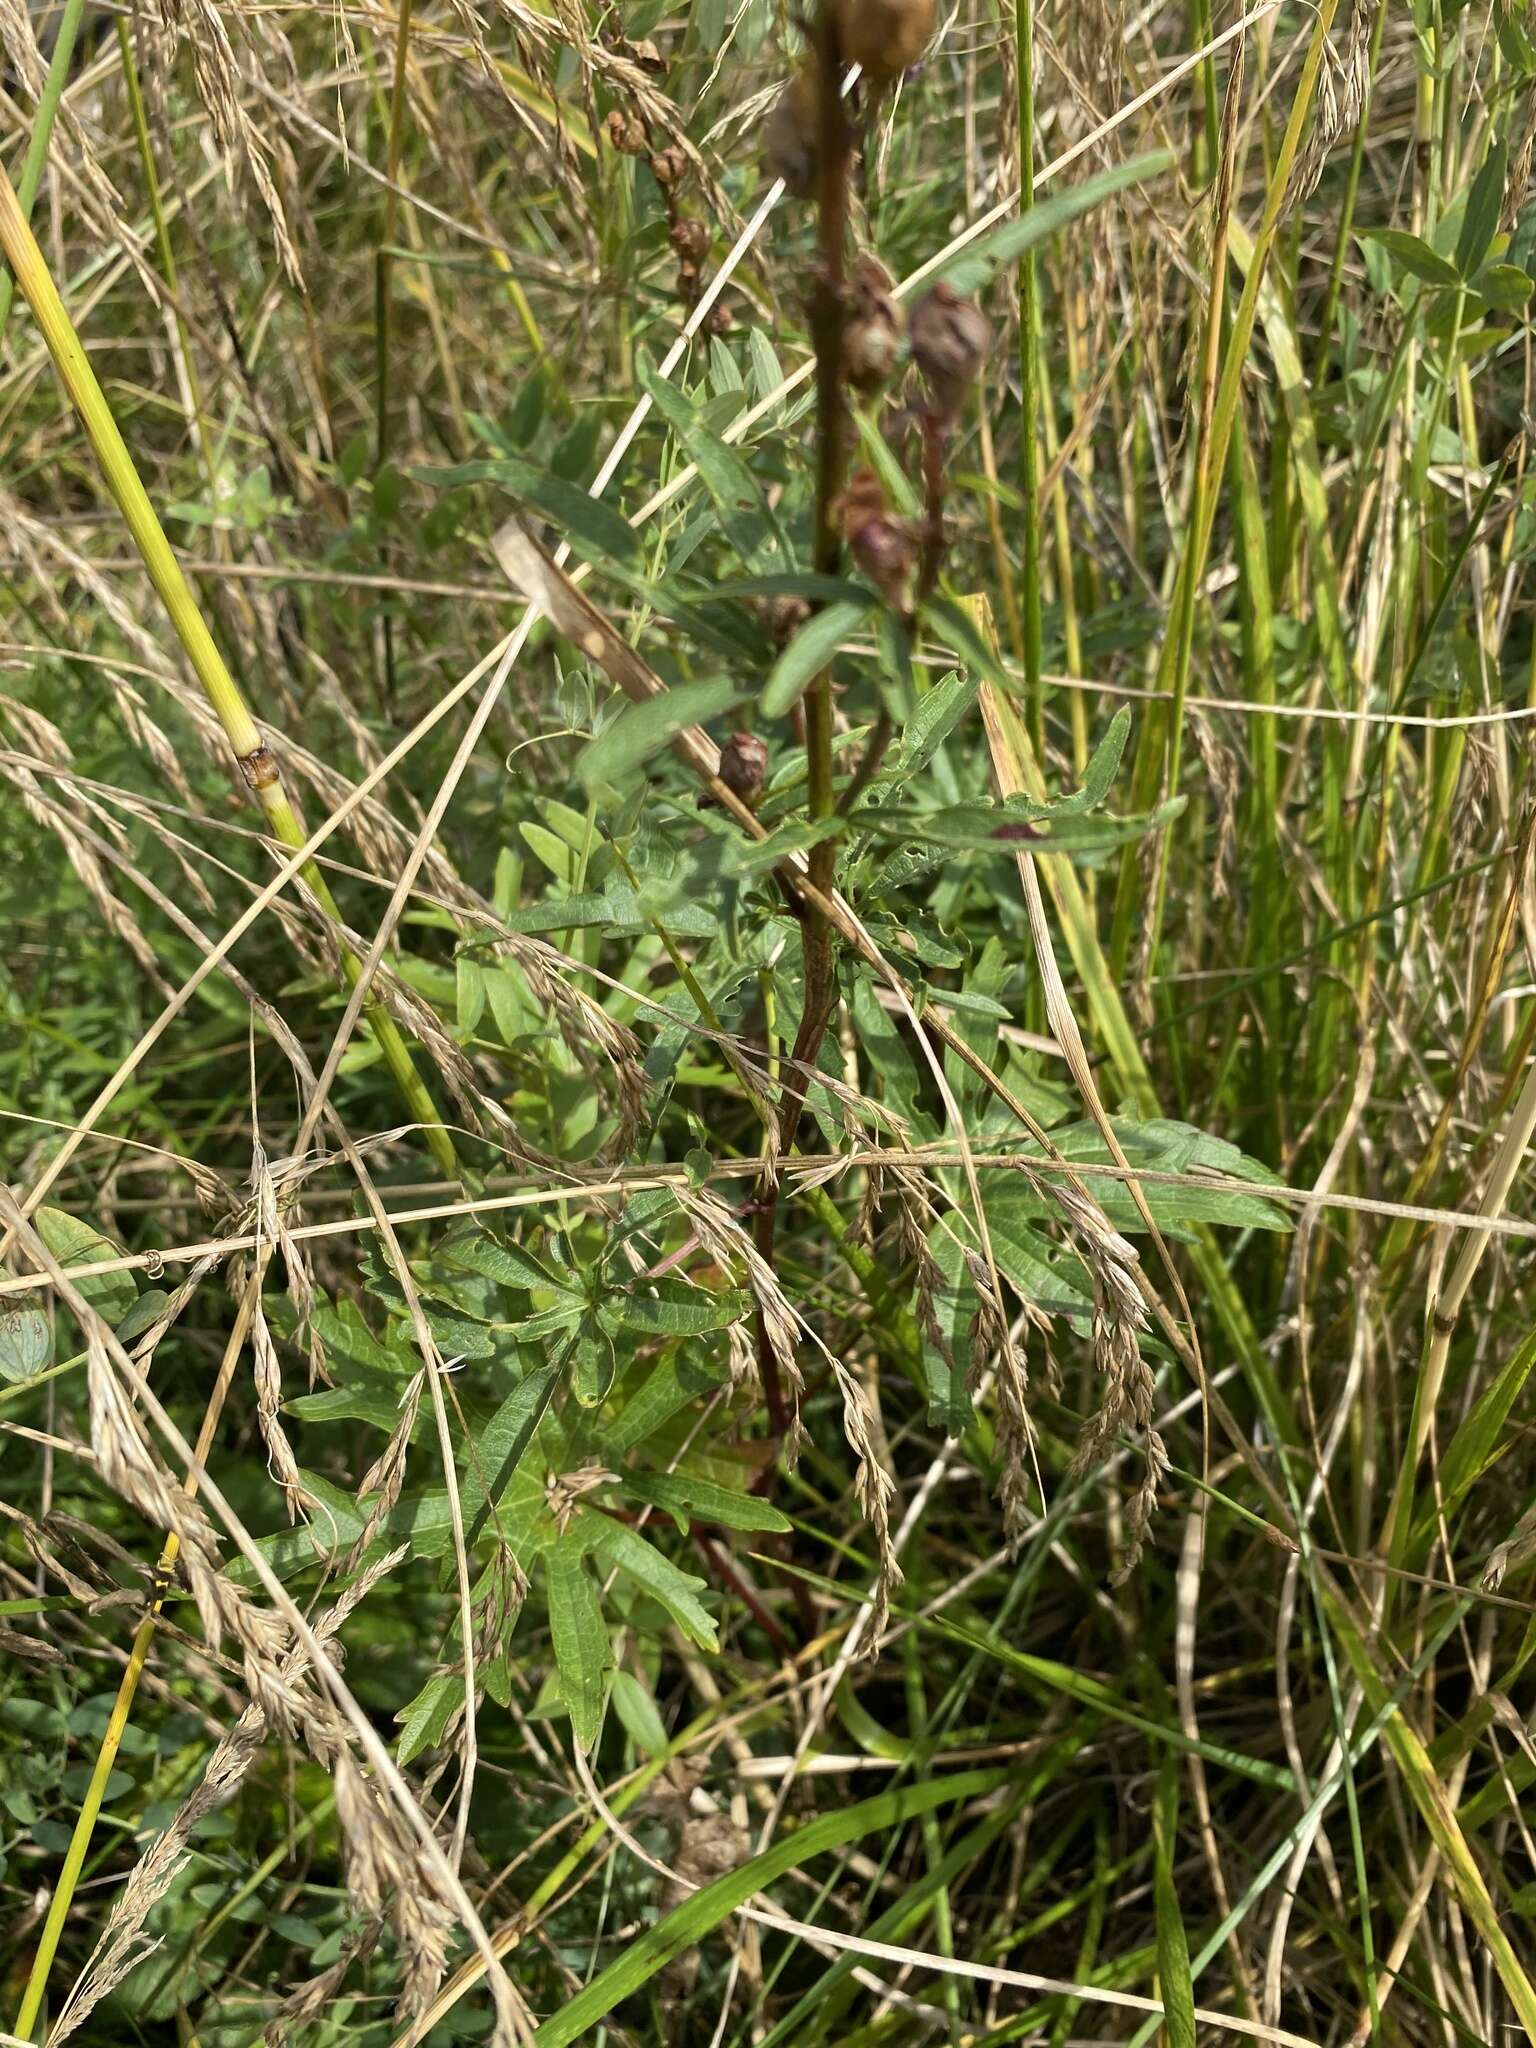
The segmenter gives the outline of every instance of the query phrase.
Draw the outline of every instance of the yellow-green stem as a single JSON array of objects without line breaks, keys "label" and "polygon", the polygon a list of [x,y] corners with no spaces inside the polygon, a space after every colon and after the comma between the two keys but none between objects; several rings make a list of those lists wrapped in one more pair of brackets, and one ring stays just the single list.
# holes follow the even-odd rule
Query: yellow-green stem
[{"label": "yellow-green stem", "polygon": [[[306,836],[282,784],[277,762],[219,651],[177,561],[6,173],[0,166],[0,247],[33,313],[69,397],[91,442],[103,475],[177,635],[275,838],[290,848],[303,846]],[[457,1174],[456,1152],[396,1025],[381,1003],[370,1001],[365,1012],[369,1027],[415,1121],[422,1125],[437,1167],[447,1175]],[[325,914],[339,927],[341,916],[319,867],[310,860],[300,873]],[[339,949],[342,968],[353,987],[361,976],[361,962],[344,942]]]}]

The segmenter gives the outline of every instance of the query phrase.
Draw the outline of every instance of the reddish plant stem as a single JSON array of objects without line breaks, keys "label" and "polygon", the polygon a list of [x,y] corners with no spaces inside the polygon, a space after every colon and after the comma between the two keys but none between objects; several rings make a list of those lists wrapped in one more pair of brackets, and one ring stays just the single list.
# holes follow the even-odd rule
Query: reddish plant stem
[{"label": "reddish plant stem", "polygon": [[[843,65],[835,10],[830,0],[821,0],[813,32],[818,84],[818,257],[809,308],[809,324],[816,357],[816,487],[812,551],[815,571],[835,575],[842,555],[835,510],[847,469],[850,423],[843,377],[843,340],[849,191],[854,135],[842,96]],[[802,1117],[808,1083],[835,1004],[836,986],[832,931],[825,916],[812,906],[802,922],[804,984],[801,1019],[784,1073],[775,1145],[780,1156],[792,1150]],[[830,664],[808,685],[803,702],[810,818],[828,818],[835,809],[832,688]],[[773,1433],[782,1437],[790,1422],[777,1363],[760,1315],[756,1350]],[[771,1264],[775,1242],[778,1196],[776,1183],[766,1184],[754,1228],[756,1248]],[[835,841],[816,844],[809,855],[809,879],[824,896],[835,888]]]}]

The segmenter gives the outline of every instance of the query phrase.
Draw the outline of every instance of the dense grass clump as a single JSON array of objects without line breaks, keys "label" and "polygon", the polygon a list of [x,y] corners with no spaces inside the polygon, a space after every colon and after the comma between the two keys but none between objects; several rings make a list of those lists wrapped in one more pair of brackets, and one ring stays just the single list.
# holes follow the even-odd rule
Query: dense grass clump
[{"label": "dense grass clump", "polygon": [[698,2044],[1536,2044],[1531,1376],[1529,1143],[1536,1127],[1532,605],[1536,32],[1506,0],[1129,9],[991,0],[525,0],[331,8],[199,0],[90,13],[0,9],[0,755],[11,856],[0,871],[0,1921],[6,2041],[398,2048],[463,2040]]}]

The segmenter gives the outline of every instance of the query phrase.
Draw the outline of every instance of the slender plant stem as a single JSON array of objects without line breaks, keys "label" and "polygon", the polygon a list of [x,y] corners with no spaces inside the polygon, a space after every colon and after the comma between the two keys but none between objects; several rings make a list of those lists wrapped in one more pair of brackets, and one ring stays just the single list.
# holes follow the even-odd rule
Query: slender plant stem
[{"label": "slender plant stem", "polygon": [[[823,0],[813,29],[818,85],[818,259],[808,317],[816,355],[816,431],[813,566],[818,573],[835,574],[842,554],[835,510],[847,469],[850,427],[843,372],[846,252],[853,133],[842,94],[843,67],[835,7]],[[783,1083],[776,1149],[781,1156],[793,1148],[808,1088],[807,1071],[813,1068],[833,1009],[836,989],[832,927],[815,901],[805,903],[802,918],[803,991],[801,1017]],[[808,684],[804,700],[809,818],[828,819],[836,810],[831,663]],[[776,1358],[760,1313],[757,1348],[764,1393],[774,1431],[782,1436],[789,1422]],[[778,1184],[765,1178],[754,1226],[756,1248],[771,1264],[776,1230]],[[836,845],[830,837],[812,848],[807,869],[814,892],[824,900],[835,889]]]},{"label": "slender plant stem", "polygon": [[[29,221],[44,169],[56,115],[67,80],[84,8],[84,0],[66,0],[17,187],[17,197],[23,218]],[[0,274],[0,344],[3,340],[14,298],[15,277],[11,271]]]},{"label": "slender plant stem", "polygon": [[[291,849],[304,845],[306,834],[285,789],[276,755],[264,739],[205,622],[173,552],[7,175],[0,167],[0,247],[30,305],[68,395],[81,420],[107,483],[185,652],[221,724],[242,775],[260,805],[274,838]],[[457,1174],[455,1148],[398,1028],[381,1001],[371,998],[364,1009],[369,1027],[414,1120],[422,1125],[436,1164],[444,1174]],[[340,927],[342,916],[319,866],[310,859],[299,872],[326,917]],[[337,947],[343,972],[353,987],[361,976],[361,962],[343,939]]]},{"label": "slender plant stem", "polygon": [[[1039,300],[1035,251],[1027,249],[1019,263],[1019,350],[1021,405],[1021,469],[1023,569],[1022,620],[1026,713],[1032,741],[1038,753],[1044,750],[1042,665],[1041,564],[1041,523],[1038,484],[1039,454],[1036,439],[1039,415]],[[1020,215],[1034,205],[1034,73],[1033,0],[1015,0],[1015,49],[1018,89]]]},{"label": "slender plant stem", "polygon": [[[89,1848],[110,1776],[116,1761],[179,1552],[179,1535],[173,1530],[167,1534],[152,1583],[152,1603],[137,1627],[50,1904],[16,2020],[15,2033],[29,2041],[40,2013],[48,1979]],[[188,1498],[196,1498],[199,1470],[205,1464],[251,1319],[258,1281],[249,1286],[241,1299],[195,1446],[195,1456],[183,1482]]]}]

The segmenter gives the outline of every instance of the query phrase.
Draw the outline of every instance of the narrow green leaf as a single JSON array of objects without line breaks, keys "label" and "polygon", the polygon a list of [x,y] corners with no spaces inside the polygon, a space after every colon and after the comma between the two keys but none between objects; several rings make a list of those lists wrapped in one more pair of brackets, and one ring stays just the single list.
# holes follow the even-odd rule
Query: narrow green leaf
[{"label": "narrow green leaf", "polygon": [[622,563],[634,560],[639,553],[639,535],[621,515],[577,486],[510,455],[449,466],[412,468],[407,473],[430,485],[445,488],[481,482],[497,483],[545,516],[553,526],[585,552]]},{"label": "narrow green leaf", "polygon": [[612,1675],[610,1699],[621,1723],[641,1753],[654,1757],[666,1756],[669,1748],[669,1740],[653,1696],[631,1672],[617,1668]]},{"label": "narrow green leaf", "polygon": [[1171,1758],[1154,1819],[1154,1886],[1158,1987],[1165,2010],[1163,2040],[1164,2048],[1198,2048],[1193,1987],[1187,1936],[1180,1908],[1174,1873],[1174,1832],[1177,1780]]},{"label": "narrow green leaf", "polygon": [[810,681],[829,664],[844,639],[856,628],[876,600],[871,594],[863,603],[841,602],[830,605],[813,616],[785,647],[766,680],[759,699],[759,709],[764,717],[782,717],[790,711]]},{"label": "narrow green leaf", "polygon": [[1041,241],[1122,190],[1154,178],[1170,167],[1174,157],[1167,149],[1146,153],[1087,179],[1061,193],[1035,203],[1019,217],[1000,226],[941,265],[936,275],[958,292],[968,294],[981,289],[1004,267]]},{"label": "narrow green leaf", "polygon": [[552,1639],[562,1696],[570,1714],[575,1740],[582,1753],[590,1753],[600,1731],[611,1649],[595,1587],[583,1561],[585,1538],[584,1521],[574,1521],[549,1549],[545,1559],[545,1583]]},{"label": "narrow green leaf", "polygon": [[639,767],[686,728],[719,717],[741,702],[744,694],[734,678],[720,677],[679,685],[644,702],[627,704],[607,727],[583,748],[576,767],[583,784],[590,789],[619,780]]},{"label": "narrow green leaf", "polygon": [[788,1531],[792,1525],[786,1517],[769,1503],[747,1492],[734,1490],[687,1470],[670,1473],[626,1471],[622,1477],[625,1494],[660,1507],[671,1514],[680,1532],[687,1533],[690,1517],[741,1531]]},{"label": "narrow green leaf", "polygon": [[1531,1333],[1519,1347],[1456,1430],[1440,1462],[1435,1504],[1413,1536],[1408,1563],[1417,1564],[1439,1528],[1442,1513],[1448,1521],[1500,1449],[1499,1436],[1536,1363],[1536,1332]]},{"label": "narrow green leaf", "polygon": [[1007,1769],[972,1771],[897,1788],[871,1799],[837,1809],[786,1835],[769,1849],[703,1888],[626,1946],[613,1963],[537,2028],[534,2048],[567,2048],[588,2034],[614,2007],[649,1983],[675,1957],[694,1948],[735,1909],[807,1859],[873,1835],[884,1836],[907,1821],[949,1805],[983,1797],[1008,1782]]},{"label": "narrow green leaf", "polygon": [[1469,190],[1456,249],[1455,265],[1462,278],[1471,281],[1487,255],[1496,232],[1504,199],[1507,163],[1507,146],[1501,137],[1493,143]]},{"label": "narrow green leaf", "polygon": [[472,1547],[485,1527],[492,1502],[500,1502],[544,1414],[560,1376],[560,1365],[552,1362],[531,1372],[502,1404],[478,1438],[476,1449],[479,1467],[485,1474],[490,1498],[482,1503],[468,1531],[467,1540]]},{"label": "narrow green leaf", "polygon": [[1462,281],[1455,265],[1436,251],[1427,241],[1404,230],[1384,228],[1364,231],[1364,238],[1378,243],[1390,254],[1401,269],[1428,285],[1439,288],[1454,287]]}]

